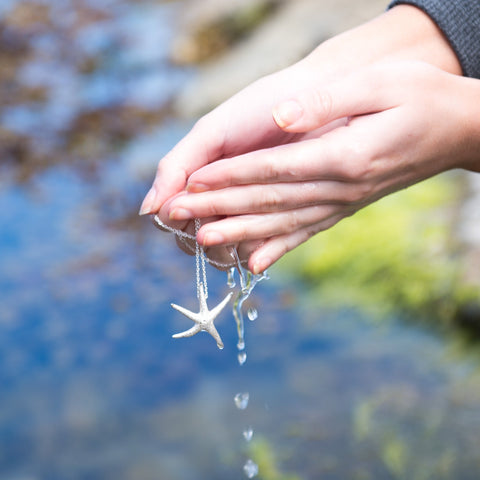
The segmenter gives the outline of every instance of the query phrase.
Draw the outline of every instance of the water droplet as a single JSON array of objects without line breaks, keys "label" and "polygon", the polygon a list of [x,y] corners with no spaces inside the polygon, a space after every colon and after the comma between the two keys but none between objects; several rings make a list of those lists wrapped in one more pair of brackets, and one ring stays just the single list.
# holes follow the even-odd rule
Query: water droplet
[{"label": "water droplet", "polygon": [[254,433],[252,427],[248,427],[247,429],[243,431],[243,435],[246,441],[249,442],[252,438]]},{"label": "water droplet", "polygon": [[251,459],[248,459],[243,468],[245,474],[248,478],[252,478],[256,476],[258,474],[259,468],[258,470],[258,465],[254,463]]},{"label": "water droplet", "polygon": [[235,395],[234,399],[236,407],[241,410],[245,410],[247,408],[249,400],[249,394],[250,393],[247,392],[243,393],[239,393]]},{"label": "water droplet", "polygon": [[242,337],[242,339],[239,340],[237,344],[237,349],[240,350],[240,351],[245,349],[245,342]]},{"label": "water droplet", "polygon": [[257,319],[258,315],[258,313],[256,309],[252,307],[250,307],[247,312],[247,315],[250,321],[253,321]]},{"label": "water droplet", "polygon": [[234,288],[236,285],[234,274],[235,274],[235,267],[233,267],[228,271],[227,276],[227,286],[230,288]]},{"label": "water droplet", "polygon": [[240,351],[237,356],[239,364],[242,365],[246,362],[247,356],[246,352],[244,351]]}]

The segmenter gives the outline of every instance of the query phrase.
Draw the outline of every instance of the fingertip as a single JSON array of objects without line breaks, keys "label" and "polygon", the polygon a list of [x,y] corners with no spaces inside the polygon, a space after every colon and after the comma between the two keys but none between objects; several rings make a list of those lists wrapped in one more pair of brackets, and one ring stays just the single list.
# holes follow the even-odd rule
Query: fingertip
[{"label": "fingertip", "polygon": [[201,242],[204,247],[215,246],[221,245],[225,243],[225,238],[221,233],[213,231],[210,231],[203,234],[203,238],[199,238]]},{"label": "fingertip", "polygon": [[179,207],[175,207],[169,211],[169,220],[173,220],[177,221],[182,220],[189,220],[193,218],[193,215],[191,211],[185,208]]},{"label": "fingertip", "polygon": [[252,270],[253,274],[257,275],[264,272],[268,267],[270,267],[273,262],[272,261],[269,257],[262,257],[255,259],[252,266]]},{"label": "fingertip", "polygon": [[209,186],[203,183],[195,182],[189,182],[186,187],[186,191],[190,193],[202,193],[210,190]]},{"label": "fingertip", "polygon": [[139,215],[145,215],[154,213],[155,208],[154,208],[156,197],[156,191],[153,185],[147,193],[142,203],[139,211]]},{"label": "fingertip", "polygon": [[282,129],[287,129],[291,127],[300,120],[303,115],[304,111],[302,106],[295,100],[288,100],[278,104],[273,108],[272,113],[275,123]]}]

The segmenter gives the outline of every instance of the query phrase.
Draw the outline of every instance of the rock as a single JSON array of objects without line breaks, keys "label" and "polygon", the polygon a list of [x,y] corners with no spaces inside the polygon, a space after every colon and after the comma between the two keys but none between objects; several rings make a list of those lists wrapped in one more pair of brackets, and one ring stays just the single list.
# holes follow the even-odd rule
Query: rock
[{"label": "rock", "polygon": [[[174,102],[174,110],[179,116],[189,118],[197,117],[207,112],[256,79],[292,64],[307,54],[322,41],[332,36],[355,26],[381,13],[386,7],[385,0],[358,0],[354,2],[350,0],[291,0],[283,3],[260,25],[248,36],[240,41],[225,53],[203,65],[199,66],[197,73],[187,87],[181,91]],[[219,4],[230,3],[218,0]]]},{"label": "rock", "polygon": [[176,36],[173,41],[170,57],[174,64],[180,65],[197,64],[215,57],[242,38],[246,36],[268,17],[284,0],[231,0],[227,2],[215,0],[187,0],[181,11]]}]

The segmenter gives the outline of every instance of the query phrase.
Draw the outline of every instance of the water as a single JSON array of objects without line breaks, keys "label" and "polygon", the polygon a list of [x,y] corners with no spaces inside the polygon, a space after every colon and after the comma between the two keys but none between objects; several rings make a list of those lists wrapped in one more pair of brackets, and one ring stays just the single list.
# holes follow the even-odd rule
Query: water
[{"label": "water", "polygon": [[[376,324],[352,311],[326,309],[306,296],[301,287],[284,280],[280,270],[254,290],[254,301],[261,313],[257,321],[244,325],[249,361],[238,367],[237,326],[232,315],[223,315],[217,326],[226,346],[219,352],[209,335],[198,335],[178,343],[170,338],[186,324],[169,306],[173,300],[193,310],[198,304],[192,283],[192,258],[179,253],[171,237],[137,216],[139,204],[150,183],[158,159],[190,126],[166,117],[160,106],[191,74],[168,67],[166,54],[177,3],[110,1],[105,3],[56,1],[38,3],[54,9],[49,26],[43,29],[39,10],[19,34],[13,18],[1,37],[4,67],[0,73],[1,116],[0,239],[0,479],[186,480],[238,478],[243,475],[246,445],[251,462],[257,464],[260,446],[275,463],[275,471],[305,479],[324,478],[335,480],[417,478],[468,480],[477,478],[480,435],[480,385],[478,352],[456,338],[446,338],[391,318]],[[226,296],[225,275],[209,268],[209,297],[213,303]],[[246,411],[239,410],[232,398],[236,392],[252,394]],[[255,427],[255,435],[247,442],[245,420]],[[5,22],[7,6],[1,5],[1,22]],[[14,83],[4,76],[15,73]]]},{"label": "water", "polygon": [[252,478],[258,475],[258,467],[253,461],[249,459],[245,464],[243,468],[245,474],[248,478]]},{"label": "water", "polygon": [[254,431],[253,431],[252,427],[249,427],[243,431],[243,435],[244,439],[248,442],[250,442],[253,437],[253,435]]},{"label": "water", "polygon": [[249,320],[252,321],[256,320],[258,317],[258,313],[256,309],[252,307],[250,307],[247,311],[247,315]]},{"label": "water", "polygon": [[236,407],[241,410],[245,410],[247,408],[249,400],[249,395],[248,391],[243,393],[239,393],[235,395],[234,400]]},{"label": "water", "polygon": [[247,353],[243,350],[241,351],[239,351],[237,355],[239,365],[244,365],[246,361],[247,357]]}]

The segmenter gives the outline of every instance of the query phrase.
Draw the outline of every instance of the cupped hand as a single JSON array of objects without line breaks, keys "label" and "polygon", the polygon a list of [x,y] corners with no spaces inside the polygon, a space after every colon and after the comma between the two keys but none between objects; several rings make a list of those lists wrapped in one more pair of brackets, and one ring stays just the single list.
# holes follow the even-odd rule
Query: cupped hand
[{"label": "cupped hand", "polygon": [[313,86],[316,80],[310,68],[303,61],[292,66],[256,81],[235,95],[199,120],[190,131],[159,163],[155,179],[141,206],[140,214],[156,213],[166,201],[184,190],[187,180],[192,173],[203,166],[223,158],[229,158],[247,152],[282,144],[299,135],[279,130],[271,116],[272,107],[286,94],[292,94],[299,88]]},{"label": "cupped hand", "polygon": [[447,71],[461,73],[455,54],[441,32],[430,18],[418,8],[408,5],[400,5],[368,22],[333,38],[323,43],[304,59],[288,68],[258,80],[200,119],[189,133],[160,161],[155,179],[140,208],[140,214],[156,213],[168,199],[185,189],[187,178],[196,170],[212,162],[256,150],[286,143],[297,137],[293,133],[278,129],[271,115],[272,108],[280,100],[303,89],[312,88],[324,81],[332,81],[348,73],[385,58],[412,59],[427,61]]},{"label": "cupped hand", "polygon": [[[249,268],[256,273],[264,270],[284,254],[312,236],[387,194],[454,167],[478,168],[480,147],[478,117],[479,81],[460,77],[419,62],[393,62],[369,66],[338,81],[320,85],[289,96],[272,110],[277,130],[295,136],[286,144],[263,148],[220,160],[200,168],[188,176],[187,193],[167,201],[165,210],[171,220],[178,221],[216,216],[221,219],[204,225],[196,238],[206,247],[257,242],[262,244],[249,256]],[[324,127],[340,122],[335,129],[325,132]]]}]

